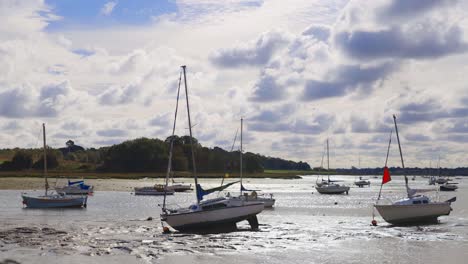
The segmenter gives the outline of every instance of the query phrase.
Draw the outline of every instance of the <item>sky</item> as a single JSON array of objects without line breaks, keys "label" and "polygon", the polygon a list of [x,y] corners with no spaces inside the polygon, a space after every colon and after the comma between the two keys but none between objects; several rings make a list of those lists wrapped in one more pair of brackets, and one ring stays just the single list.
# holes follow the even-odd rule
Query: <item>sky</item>
[{"label": "sky", "polygon": [[[63,147],[69,138],[85,148],[107,146],[140,137],[165,139],[171,132],[180,67],[187,64],[187,76],[194,136],[205,146],[229,149],[240,124],[240,117],[244,118],[244,150],[265,155],[309,162],[312,167],[320,166],[326,139],[330,140],[330,166],[345,168],[353,166],[370,167],[383,167],[390,132],[393,128],[393,113],[397,116],[406,166],[436,167],[440,156],[440,166],[447,167],[468,166],[466,151],[468,144],[468,64],[468,2],[460,0],[426,0],[422,1],[388,0],[351,1],[345,0],[292,0],[287,2],[279,0],[144,0],[140,1],[62,0],[0,0],[0,132],[0,148],[27,147],[36,148],[41,146],[41,124],[46,122],[48,146]],[[184,102],[181,101],[177,130],[178,135],[189,133]],[[400,166],[398,148],[394,136],[388,166]]]}]

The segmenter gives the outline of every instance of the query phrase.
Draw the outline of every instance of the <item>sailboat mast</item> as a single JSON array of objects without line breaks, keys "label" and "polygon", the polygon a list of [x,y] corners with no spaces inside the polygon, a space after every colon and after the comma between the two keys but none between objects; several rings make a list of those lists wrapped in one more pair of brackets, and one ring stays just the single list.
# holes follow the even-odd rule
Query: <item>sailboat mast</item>
[{"label": "sailboat mast", "polygon": [[240,192],[242,196],[243,190],[242,180],[243,178],[243,155],[242,157],[243,151],[243,118],[241,118],[240,138],[240,189],[241,187]]},{"label": "sailboat mast", "polygon": [[195,154],[193,143],[192,134],[192,129],[190,113],[188,92],[186,76],[186,67],[184,64],[182,67],[183,71],[186,100],[188,118],[189,128],[190,139],[188,140],[190,141],[192,158],[193,173],[196,191],[197,203],[198,205],[200,201],[198,193],[199,191],[197,175],[196,169]]},{"label": "sailboat mast", "polygon": [[47,162],[46,145],[46,134],[45,123],[43,123],[43,147],[44,165],[44,169],[45,187],[45,193],[46,197],[48,193],[49,183],[48,185],[47,170]]},{"label": "sailboat mast", "polygon": [[408,183],[408,179],[406,173],[404,162],[401,145],[400,142],[398,129],[396,120],[396,116],[394,114],[393,116],[394,122],[397,139],[398,143],[400,156],[402,164],[403,171],[404,173],[406,189],[407,189],[408,197],[410,196]]},{"label": "sailboat mast", "polygon": [[[176,106],[175,110],[173,128],[170,143],[170,147],[168,164],[166,177],[165,182],[164,196],[163,203],[163,208],[162,206],[163,211],[165,211],[168,183],[170,175],[172,168],[172,161],[173,151],[174,139],[176,124],[178,110],[178,106],[180,91],[182,72],[180,72],[178,89],[177,92]],[[172,177],[172,181],[174,182],[174,180]]]},{"label": "sailboat mast", "polygon": [[327,153],[327,170],[328,178],[328,182],[330,182],[330,173],[329,169],[330,171],[329,156],[329,141],[328,137],[326,141]]}]

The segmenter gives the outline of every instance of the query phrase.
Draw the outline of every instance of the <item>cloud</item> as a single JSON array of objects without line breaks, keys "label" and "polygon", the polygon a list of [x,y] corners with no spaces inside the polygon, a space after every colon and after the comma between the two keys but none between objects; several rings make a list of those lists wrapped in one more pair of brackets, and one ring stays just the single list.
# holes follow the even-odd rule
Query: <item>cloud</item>
[{"label": "cloud", "polygon": [[408,134],[404,137],[409,141],[417,141],[421,142],[432,141],[431,137],[421,134]]},{"label": "cloud", "polygon": [[166,113],[157,116],[149,121],[149,124],[152,126],[162,127],[165,128],[170,126],[171,124],[171,120],[172,116],[170,113]]},{"label": "cloud", "polygon": [[381,8],[378,13],[379,17],[387,19],[402,18],[411,19],[423,13],[425,13],[436,8],[452,6],[456,4],[459,0],[433,0],[415,1],[397,0],[389,1],[389,4]]},{"label": "cloud", "polygon": [[4,116],[10,118],[35,117],[53,117],[57,116],[59,112],[75,102],[75,99],[68,97],[72,89],[69,82],[63,82],[58,84],[53,84],[45,86],[38,90],[34,87],[27,85],[0,92],[0,116]]},{"label": "cloud", "polygon": [[105,137],[122,137],[127,135],[129,133],[125,130],[119,129],[108,129],[104,130],[101,130],[97,131],[97,135]]},{"label": "cloud", "polygon": [[264,65],[270,61],[274,55],[276,51],[284,47],[289,43],[290,39],[288,35],[279,31],[270,31],[260,35],[260,36],[256,41],[247,43],[245,44],[241,43],[234,47],[217,50],[210,58],[211,62],[216,65],[228,68],[233,68],[246,65],[251,66]]},{"label": "cloud", "polygon": [[393,27],[389,29],[376,30],[376,31],[357,30],[350,32],[346,31],[337,33],[334,39],[337,46],[348,55],[354,58],[361,59],[401,58],[408,59],[414,58],[419,59],[436,58],[468,51],[468,44],[463,39],[463,30],[458,26],[446,27],[428,24],[417,27],[412,27],[405,31],[400,27]]},{"label": "cloud", "polygon": [[103,7],[101,8],[100,13],[101,15],[108,16],[112,13],[114,9],[117,4],[117,2],[115,1],[112,1],[105,3]]},{"label": "cloud", "polygon": [[369,94],[376,87],[377,83],[385,78],[397,68],[395,64],[391,63],[385,63],[375,66],[353,65],[342,65],[329,71],[327,80],[307,80],[300,100],[309,101],[333,97],[343,96],[358,90],[367,94]]},{"label": "cloud", "polygon": [[106,105],[112,105],[127,104],[133,102],[136,98],[141,92],[141,87],[136,84],[130,84],[124,87],[113,86],[106,90],[101,94],[99,96],[99,103]]},{"label": "cloud", "polygon": [[331,34],[330,32],[330,28],[328,26],[320,25],[313,25],[311,26],[302,32],[302,35],[311,37],[324,42],[328,42],[329,38]]},{"label": "cloud", "polygon": [[281,86],[277,82],[276,77],[267,74],[262,76],[262,77],[256,84],[253,91],[253,95],[250,100],[258,102],[269,102],[278,101],[286,98],[287,93],[286,92],[286,88]]}]

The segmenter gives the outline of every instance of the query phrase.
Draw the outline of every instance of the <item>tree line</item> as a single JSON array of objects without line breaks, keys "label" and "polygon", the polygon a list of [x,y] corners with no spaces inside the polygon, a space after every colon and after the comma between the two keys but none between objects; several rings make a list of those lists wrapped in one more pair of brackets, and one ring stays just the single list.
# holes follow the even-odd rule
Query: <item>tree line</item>
[{"label": "tree line", "polygon": [[[108,147],[86,149],[78,148],[47,149],[47,164],[50,169],[66,166],[71,170],[92,170],[104,172],[166,172],[168,163],[170,143],[173,142],[172,171],[193,171],[192,154],[190,143],[190,138],[194,146],[196,160],[195,165],[198,172],[240,172],[240,151],[234,151],[230,152],[218,147],[210,148],[202,146],[197,139],[189,136],[173,136],[163,140],[157,139],[141,138],[130,140]],[[248,152],[242,154],[244,171],[250,173],[260,173],[266,170],[311,170],[310,166],[305,162],[298,162],[265,156]],[[6,171],[33,169],[43,169],[43,155],[41,149],[15,149],[12,159],[1,164],[0,169]]]}]

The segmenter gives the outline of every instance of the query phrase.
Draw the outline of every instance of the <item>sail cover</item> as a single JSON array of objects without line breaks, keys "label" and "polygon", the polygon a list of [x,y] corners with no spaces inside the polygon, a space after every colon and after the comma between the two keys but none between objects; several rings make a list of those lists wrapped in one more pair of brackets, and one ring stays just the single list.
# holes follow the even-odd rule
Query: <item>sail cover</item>
[{"label": "sail cover", "polygon": [[240,181],[235,181],[221,186],[205,190],[202,188],[200,184],[197,184],[196,189],[197,194],[197,198],[200,200],[202,200],[204,196],[217,191],[221,191],[234,184],[239,182]]},{"label": "sail cover", "polygon": [[85,182],[82,180],[77,181],[73,182],[69,180],[68,181],[69,186],[72,185],[77,184],[81,184]]}]

